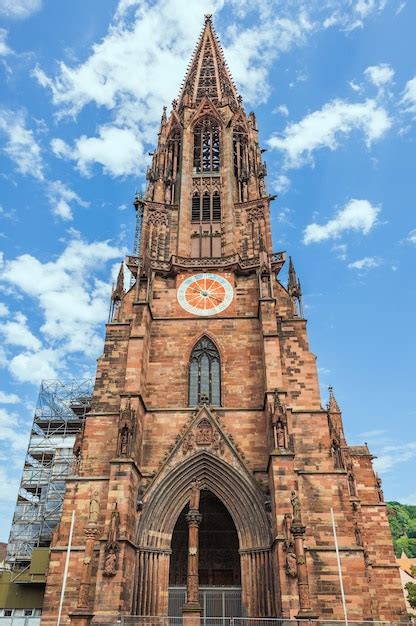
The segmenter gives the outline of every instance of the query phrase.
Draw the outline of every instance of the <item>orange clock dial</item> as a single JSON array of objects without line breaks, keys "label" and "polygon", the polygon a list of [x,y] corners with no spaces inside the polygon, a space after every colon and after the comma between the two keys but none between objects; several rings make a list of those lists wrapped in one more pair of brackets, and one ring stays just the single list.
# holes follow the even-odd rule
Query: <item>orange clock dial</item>
[{"label": "orange clock dial", "polygon": [[187,278],[179,287],[177,296],[180,305],[185,310],[196,315],[211,316],[223,311],[231,304],[233,297],[233,289],[228,280],[221,276],[210,273],[202,273]]}]

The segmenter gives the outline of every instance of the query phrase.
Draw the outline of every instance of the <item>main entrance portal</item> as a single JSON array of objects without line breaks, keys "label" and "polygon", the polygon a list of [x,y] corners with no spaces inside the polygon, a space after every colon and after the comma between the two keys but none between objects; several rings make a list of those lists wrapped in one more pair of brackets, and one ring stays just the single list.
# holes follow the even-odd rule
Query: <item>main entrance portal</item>
[{"label": "main entrance portal", "polygon": [[[200,587],[199,600],[204,618],[217,617],[236,617],[242,615],[241,594],[241,573],[238,537],[234,523],[227,509],[218,498],[209,491],[203,490],[201,494],[199,509],[202,516],[202,520],[199,527],[199,583]],[[187,573],[188,545],[188,525],[186,519],[189,505],[185,506],[176,523],[172,537],[171,550],[172,548],[169,582],[169,616],[180,616],[185,602]]]}]

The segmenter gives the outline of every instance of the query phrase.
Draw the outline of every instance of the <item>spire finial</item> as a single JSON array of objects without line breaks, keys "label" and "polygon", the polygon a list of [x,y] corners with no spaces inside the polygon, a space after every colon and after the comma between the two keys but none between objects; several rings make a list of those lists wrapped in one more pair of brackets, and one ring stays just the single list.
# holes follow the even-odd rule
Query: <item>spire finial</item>
[{"label": "spire finial", "polygon": [[212,23],[212,14],[205,14],[204,16],[204,20],[205,24]]}]

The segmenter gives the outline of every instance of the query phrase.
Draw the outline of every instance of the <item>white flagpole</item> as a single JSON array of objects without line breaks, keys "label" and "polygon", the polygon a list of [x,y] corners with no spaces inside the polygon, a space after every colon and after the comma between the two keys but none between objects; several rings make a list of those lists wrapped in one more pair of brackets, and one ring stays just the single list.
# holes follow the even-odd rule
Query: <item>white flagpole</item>
[{"label": "white flagpole", "polygon": [[348,619],[346,603],[343,582],[338,544],[333,508],[331,507],[330,512],[331,510],[331,515],[333,531],[335,546],[337,562],[338,570],[340,585],[342,602],[344,614],[345,621],[345,625],[348,626]]},{"label": "white flagpole", "polygon": [[60,626],[60,622],[61,618],[63,603],[66,587],[69,564],[72,542],[73,531],[75,518],[75,511],[73,510],[72,512],[70,528],[68,542],[68,547],[67,551],[64,571],[62,587],[60,599],[58,615],[57,622],[57,626]]}]

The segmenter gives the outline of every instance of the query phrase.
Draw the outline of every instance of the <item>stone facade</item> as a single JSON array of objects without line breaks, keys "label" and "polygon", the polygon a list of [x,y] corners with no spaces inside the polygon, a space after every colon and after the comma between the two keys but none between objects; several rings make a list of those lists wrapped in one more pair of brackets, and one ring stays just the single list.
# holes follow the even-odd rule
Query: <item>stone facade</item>
[{"label": "stone facade", "polygon": [[[379,480],[372,467],[372,457],[366,446],[349,446],[344,437],[341,413],[331,389],[328,407],[322,408],[315,357],[309,349],[306,321],[302,314],[300,285],[291,261],[287,289],[276,278],[285,260],[284,253],[273,253],[269,215],[270,196],[265,192],[265,174],[254,113],[246,115],[230,76],[208,16],[180,95],[169,116],[163,113],[158,143],[149,172],[146,196],[135,200],[143,220],[140,255],[125,260],[136,281],[125,294],[122,273],[112,296],[112,319],[107,326],[103,355],[99,358],[92,407],[85,424],[76,474],[68,482],[62,517],[52,543],[42,623],[56,623],[72,510],[76,517],[62,623],[104,622],[115,614],[164,615],[168,612],[170,570],[174,557],[172,538],[180,516],[185,510],[189,533],[188,564],[188,609],[198,611],[194,586],[198,585],[198,531],[206,533],[206,555],[216,548],[211,530],[203,531],[203,502],[216,497],[229,512],[238,538],[238,564],[230,575],[221,563],[217,570],[199,574],[217,580],[240,576],[243,608],[248,616],[317,617],[324,619],[343,619],[330,510],[334,510],[350,620],[398,620],[406,616],[403,596]],[[201,313],[197,315],[179,303],[178,291],[187,279],[212,274],[231,290],[232,300],[223,310],[203,312],[210,298],[199,285]],[[214,367],[219,363],[220,402],[213,403],[198,386],[198,402],[189,406],[193,348],[204,337],[215,355],[207,382],[209,392],[215,383]],[[202,507],[192,505],[191,489],[197,483]],[[197,386],[207,374],[196,356]]]}]

